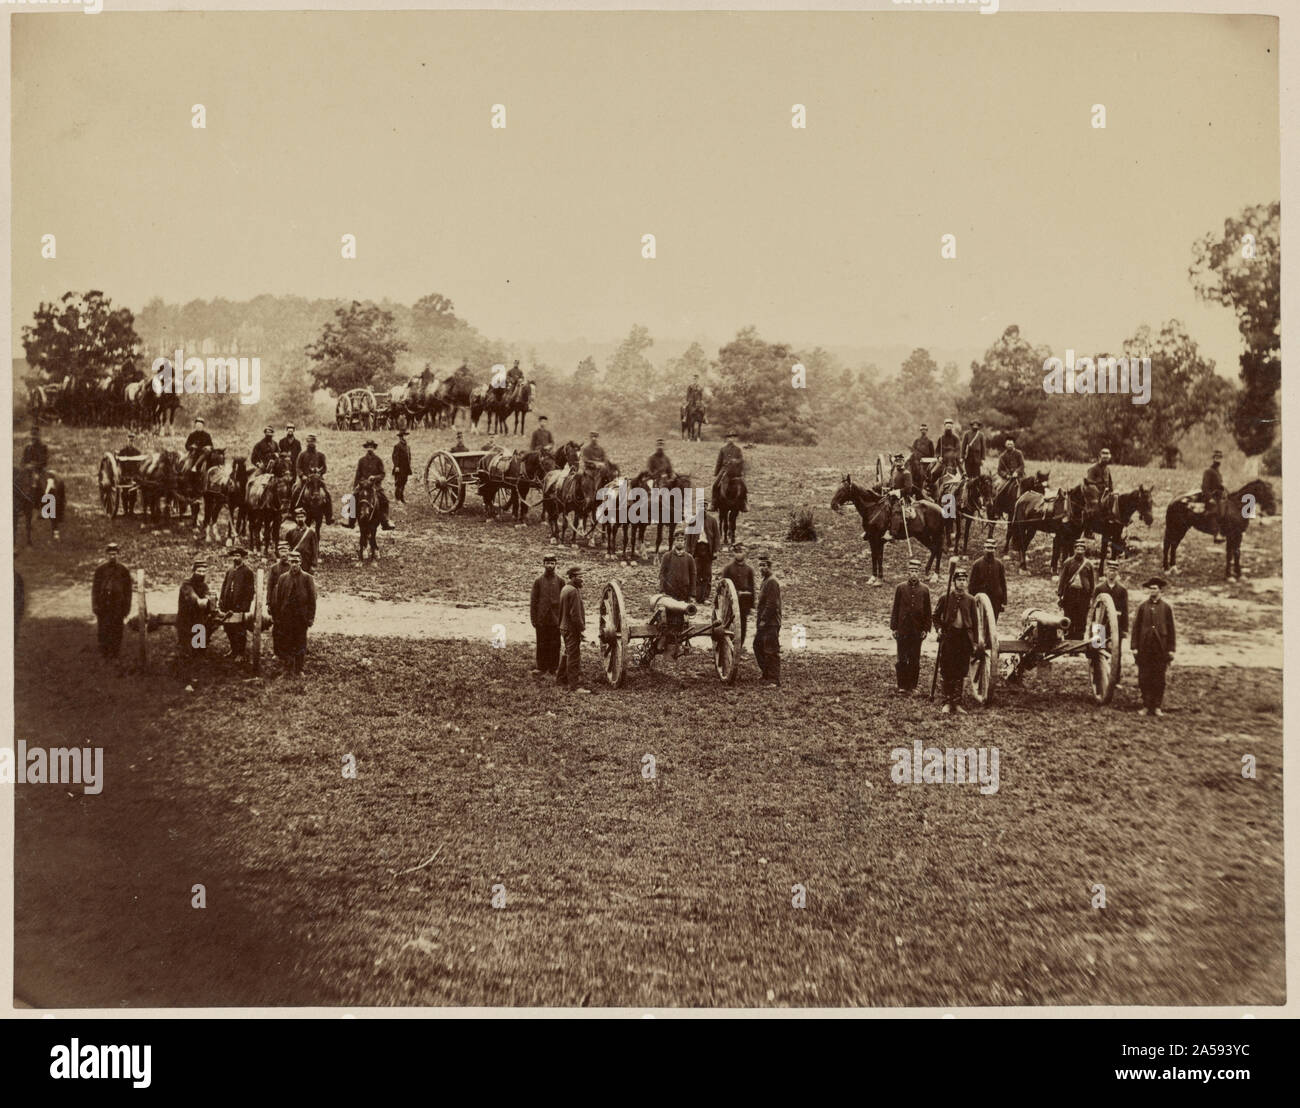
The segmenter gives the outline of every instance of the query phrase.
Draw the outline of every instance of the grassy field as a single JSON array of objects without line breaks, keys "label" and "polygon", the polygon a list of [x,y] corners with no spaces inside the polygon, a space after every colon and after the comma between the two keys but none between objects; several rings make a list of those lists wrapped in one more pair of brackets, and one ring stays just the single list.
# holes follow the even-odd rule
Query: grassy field
[{"label": "grassy field", "polygon": [[[527,679],[525,650],[337,638],[314,641],[310,682],[246,682],[229,673],[196,693],[100,662],[83,628],[50,620],[25,627],[17,676],[18,734],[31,744],[92,743],[106,748],[102,795],[34,785],[17,790],[16,964],[19,993],[38,1005],[365,1004],[757,1005],[1272,1004],[1283,1001],[1281,678],[1277,671],[1177,671],[1167,720],[1141,720],[1125,687],[1120,710],[1093,710],[1068,664],[1036,677],[1032,692],[1009,692],[997,714],[972,713],[945,727],[930,703],[892,697],[889,660],[787,656],[787,684],[778,692],[759,692],[750,663],[738,688],[721,689],[701,657],[683,659],[663,677],[579,698]],[[888,752],[911,743],[999,747],[1001,788],[893,784]],[[1241,779],[1241,754],[1258,758],[1258,780]],[[193,884],[206,886],[207,908],[190,908]],[[1107,908],[1091,908],[1092,885],[1105,885]],[[356,780],[342,777],[344,755],[356,755]],[[792,908],[793,885],[806,887],[807,907]],[[655,757],[656,778],[642,778],[644,755]],[[495,885],[505,887],[505,908],[490,906]]]},{"label": "grassy field", "polygon": [[[785,687],[760,691],[751,659],[735,689],[720,687],[704,654],[663,662],[622,689],[575,697],[530,679],[528,647],[314,635],[307,681],[254,680],[222,663],[190,694],[168,675],[170,635],[161,635],[150,673],[101,661],[84,624],[44,617],[23,623],[16,658],[16,737],[32,745],[103,745],[107,782],[99,797],[48,785],[17,789],[16,977],[20,996],[39,1005],[412,1004],[726,1005],[1275,1004],[1283,1000],[1281,671],[1175,667],[1164,721],[1140,718],[1131,681],[1120,688],[1114,709],[1093,708],[1079,663],[1063,662],[1000,694],[997,709],[944,721],[924,698],[896,699],[891,658],[785,652]],[[789,614],[878,625],[887,618],[891,589],[868,589],[857,515],[833,516],[827,505],[843,472],[866,475],[874,460],[760,446],[749,451],[751,507],[739,537],[772,552]],[[416,484],[378,563],[358,565],[352,533],[327,528],[322,593],[522,606],[547,546],[543,527],[491,522],[473,502],[457,517],[436,516]],[[123,435],[52,428],[56,468],[68,479],[73,515],[58,546],[43,527],[16,562],[29,590],[85,586],[110,536],[157,587],[182,580],[196,546],[188,533],[153,534],[99,512],[94,476],[99,456]],[[1222,549],[1193,534],[1180,551],[1185,570],[1171,593],[1184,641],[1211,644],[1222,630],[1281,636],[1281,527],[1250,527],[1242,561],[1253,582],[1221,587]],[[999,748],[1001,788],[893,784],[889,752],[912,743]],[[1164,506],[1199,481],[1196,473],[1116,469],[1116,487],[1156,483],[1156,527],[1133,527],[1141,549],[1123,571],[1131,585],[1157,567]],[[588,566],[589,621],[601,583],[619,576],[636,616],[656,587],[652,568],[615,565],[584,549],[560,555]],[[318,431],[340,494],[366,435]],[[1010,575],[1012,611],[1053,598],[1041,541],[1032,575]],[[718,444],[668,442],[676,468],[708,478]],[[785,543],[788,510],[813,505],[819,541]],[[655,435],[642,442],[613,437],[606,448],[626,469],[641,466]],[[419,431],[411,437],[417,468],[452,435]],[[887,550],[890,579],[900,578],[906,552]],[[1258,758],[1258,779],[1240,777],[1245,753]],[[193,884],[206,886],[207,909],[190,908]],[[1053,483],[1068,483],[1082,467],[1054,467]],[[1107,908],[1091,908],[1092,885],[1106,886]],[[806,887],[807,907],[791,907],[793,885]],[[357,757],[356,780],[341,776],[346,754]],[[654,755],[657,777],[642,778],[644,755]]]}]

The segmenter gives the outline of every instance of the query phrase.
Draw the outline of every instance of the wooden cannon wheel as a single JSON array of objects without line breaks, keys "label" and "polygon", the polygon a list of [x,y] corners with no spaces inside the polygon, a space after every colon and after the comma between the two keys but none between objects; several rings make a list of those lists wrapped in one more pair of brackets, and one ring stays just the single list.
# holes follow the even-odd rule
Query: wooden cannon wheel
[{"label": "wooden cannon wheel", "polygon": [[738,675],[741,640],[741,618],[739,598],[734,584],[729,578],[721,578],[718,583],[713,602],[713,623],[712,638],[715,669],[723,683],[730,685],[735,683]]},{"label": "wooden cannon wheel", "polygon": [[977,648],[983,648],[982,653],[978,653],[971,659],[969,681],[972,698],[978,705],[987,706],[992,703],[994,686],[997,671],[999,647],[995,613],[989,597],[983,593],[975,594],[977,621]]},{"label": "wooden cannon wheel", "polygon": [[1108,594],[1100,593],[1094,599],[1090,615],[1090,627],[1084,631],[1088,640],[1085,651],[1088,660],[1091,691],[1094,701],[1100,705],[1109,705],[1120,681],[1121,667],[1121,643],[1118,616],[1112,597]]},{"label": "wooden cannon wheel", "polygon": [[600,599],[598,630],[601,661],[606,680],[611,687],[618,688],[623,684],[626,674],[629,637],[629,628],[626,605],[618,581],[609,581],[604,588]]}]

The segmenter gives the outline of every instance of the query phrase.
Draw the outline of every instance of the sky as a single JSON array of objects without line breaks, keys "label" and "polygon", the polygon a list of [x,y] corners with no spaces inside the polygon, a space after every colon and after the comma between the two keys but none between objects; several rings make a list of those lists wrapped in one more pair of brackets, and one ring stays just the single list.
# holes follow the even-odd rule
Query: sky
[{"label": "sky", "polygon": [[[748,323],[773,342],[925,346],[983,351],[1013,322],[1029,340],[1088,353],[1114,349],[1141,324],[1180,318],[1222,372],[1235,375],[1240,342],[1231,310],[1197,302],[1187,277],[1193,241],[1248,205],[1280,198],[1276,20],[1250,16],[916,13],[103,13],[92,18],[13,17],[13,347],[39,301],[94,287],[137,311],[154,295],[172,302],[271,293],[411,302],[434,290],[452,298],[460,315],[492,338],[617,340],[637,321],[661,337],[709,335],[722,343]],[[41,235],[56,234],[57,258],[41,259]],[[956,235],[957,258],[940,258],[942,235]],[[357,258],[341,257],[342,235],[356,235]],[[791,127],[793,104],[806,106],[807,129]],[[1093,104],[1105,104],[1106,129],[1091,126]],[[205,106],[206,129],[191,127],[193,104]],[[656,258],[641,257],[645,233],[656,235]],[[506,106],[506,128],[490,127],[495,104]]]}]

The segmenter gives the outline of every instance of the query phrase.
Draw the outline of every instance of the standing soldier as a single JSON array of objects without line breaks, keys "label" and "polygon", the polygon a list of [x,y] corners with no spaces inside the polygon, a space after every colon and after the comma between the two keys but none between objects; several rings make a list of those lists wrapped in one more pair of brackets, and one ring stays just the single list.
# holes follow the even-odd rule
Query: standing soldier
[{"label": "standing soldier", "polygon": [[[361,486],[364,480],[372,476],[380,478],[375,484],[378,502],[377,506],[380,518],[380,527],[384,530],[393,530],[394,526],[389,520],[389,507],[382,483],[385,473],[383,463],[375,452],[379,444],[371,438],[362,445],[366,453],[359,459],[354,479],[354,489]],[[349,518],[344,520],[343,526],[350,528],[355,525],[355,511],[348,513]]]},{"label": "standing soldier", "polygon": [[289,570],[289,544],[281,539],[277,544],[277,561],[271,565],[267,575],[266,596],[266,602],[269,610],[270,601],[274,593],[274,585],[279,577]]},{"label": "standing soldier", "polygon": [[944,420],[944,430],[937,443],[937,455],[941,462],[945,462],[951,454],[952,459],[960,459],[961,449],[961,443],[954,429],[954,421],[949,418]]},{"label": "standing soldier", "polygon": [[701,530],[699,534],[687,536],[687,548],[695,562],[696,600],[701,603],[708,601],[712,585],[711,576],[714,558],[721,545],[721,528],[719,522],[709,511],[709,506],[707,501],[697,507],[701,517]]},{"label": "standing soldier", "polygon": [[117,559],[118,543],[112,542],[106,546],[107,561],[99,566],[94,573],[92,585],[92,610],[97,619],[99,649],[105,658],[118,658],[123,636],[123,623],[130,611],[132,588],[130,573]]},{"label": "standing soldier", "polygon": [[395,486],[395,498],[398,502],[405,503],[404,496],[404,490],[409,476],[412,471],[411,464],[410,448],[406,441],[407,431],[399,429],[397,432],[398,440],[392,451],[393,474]]},{"label": "standing soldier", "polygon": [[1221,450],[1216,449],[1213,453],[1211,466],[1205,469],[1203,473],[1201,489],[1201,498],[1206,507],[1205,509],[1213,524],[1213,542],[1218,543],[1223,542],[1222,527],[1221,503],[1225,495],[1225,487],[1220,468],[1223,455]]},{"label": "standing soldier", "polygon": [[779,583],[772,573],[770,557],[764,552],[758,559],[762,581],[757,599],[756,626],[754,641],[754,654],[760,668],[762,685],[768,688],[780,687],[780,632],[782,617],[781,592]]},{"label": "standing soldier", "polygon": [[984,541],[984,554],[972,564],[969,575],[969,590],[972,595],[987,594],[994,610],[995,617],[1000,618],[1007,601],[1007,590],[1005,569],[1002,563],[996,556],[996,540],[990,537]]},{"label": "standing soldier", "polygon": [[[252,609],[255,592],[255,577],[253,571],[244,562],[247,552],[243,547],[236,547],[229,552],[235,562],[224,578],[218,602],[219,607],[223,613],[249,613]],[[230,645],[228,657],[239,659],[244,657],[246,641],[246,624],[241,623],[226,623],[225,628]]]},{"label": "standing soldier", "polygon": [[1161,590],[1168,584],[1162,577],[1154,576],[1143,584],[1149,591],[1148,598],[1138,608],[1135,616],[1130,644],[1136,655],[1140,690],[1146,716],[1163,716],[1162,707],[1166,684],[1166,670],[1174,659],[1176,640],[1174,618],[1170,605],[1161,598]]},{"label": "standing soldier", "polygon": [[307,525],[305,508],[299,507],[293,511],[294,526],[285,538],[291,552],[295,551],[300,554],[302,571],[312,575],[319,555],[318,539],[314,528]]},{"label": "standing soldier", "polygon": [[32,426],[29,443],[25,446],[20,465],[43,472],[48,468],[49,456],[48,446],[41,439],[40,429],[38,425]]},{"label": "standing soldier", "polygon": [[656,449],[649,457],[647,462],[646,471],[655,482],[672,480],[674,473],[671,461],[664,449],[665,440],[659,437],[656,441]]},{"label": "standing soldier", "polygon": [[[675,532],[672,548],[663,557],[660,564],[659,587],[661,593],[678,601],[694,602],[696,587],[696,562],[686,551],[686,537],[683,529]],[[678,645],[667,630],[670,626],[679,627],[685,623],[685,613],[663,609],[664,621],[660,641],[671,657],[677,657]]]},{"label": "standing soldier", "polygon": [[277,579],[271,604],[277,654],[287,659],[286,666],[294,675],[301,675],[304,670],[308,629],[314,622],[316,611],[316,592],[313,577],[302,571],[301,556],[295,551],[289,551],[289,570]]},{"label": "standing soldier", "polygon": [[250,461],[252,465],[262,472],[267,473],[272,472],[278,455],[277,445],[274,439],[274,429],[270,425],[264,428],[263,438],[255,444],[250,453]]},{"label": "standing soldier", "polygon": [[935,605],[933,623],[939,635],[937,663],[943,698],[942,714],[967,713],[962,703],[965,682],[970,670],[970,663],[977,650],[977,614],[975,601],[967,591],[968,573],[963,567],[957,567],[952,574],[952,590]]},{"label": "standing soldier", "polygon": [[[1122,640],[1128,631],[1128,595],[1126,587],[1120,583],[1118,572],[1114,559],[1106,561],[1103,583],[1097,586],[1094,596],[1104,593],[1110,595],[1117,611],[1119,635]],[[1105,644],[1104,649],[1119,650],[1119,644]]]},{"label": "standing soldier", "polygon": [[931,623],[931,597],[928,588],[920,581],[921,559],[913,556],[908,561],[908,580],[898,585],[895,592],[890,623],[891,633],[897,644],[897,657],[896,668],[898,693],[907,695],[914,691],[919,680],[921,647]]},{"label": "standing soldier", "polygon": [[560,592],[560,630],[563,640],[563,655],[560,660],[556,676],[556,685],[567,685],[571,692],[588,692],[581,684],[581,662],[580,649],[586,626],[582,592],[583,577],[581,566],[572,566],[567,571],[568,582]]},{"label": "standing soldier", "polygon": [[917,437],[911,445],[912,452],[919,458],[930,458],[935,457],[935,445],[928,435],[928,424],[922,423]]},{"label": "standing soldier", "polygon": [[987,452],[987,446],[979,420],[970,420],[969,429],[963,437],[961,444],[961,454],[966,476],[973,478],[980,475]]},{"label": "standing soldier", "polygon": [[[135,441],[137,437],[135,431],[127,431],[127,443],[117,451],[117,459],[139,459],[145,457]],[[137,493],[135,488],[128,485],[122,492],[122,503],[125,515],[133,517]]]},{"label": "standing soldier", "polygon": [[295,436],[295,426],[289,423],[286,427],[286,435],[278,442],[278,449],[280,454],[288,456],[291,472],[296,472],[297,461],[302,449],[302,444]]},{"label": "standing soldier", "polygon": [[560,646],[560,627],[562,583],[556,572],[556,556],[549,554],[543,558],[544,571],[533,583],[530,604],[530,618],[536,634],[536,668],[531,671],[533,676],[555,674],[559,664]]},{"label": "standing soldier", "polygon": [[538,425],[530,437],[530,450],[535,451],[545,450],[549,452],[552,448],[554,442],[552,433],[549,429],[547,416],[543,415],[538,417]]},{"label": "standing soldier", "polygon": [[[191,576],[182,583],[179,590],[176,623],[178,646],[178,669],[180,678],[187,682],[187,691],[193,691],[195,668],[199,661],[207,657],[207,636],[215,622],[215,613],[206,583],[207,561],[201,558],[193,562]],[[197,637],[201,645],[194,643]]]},{"label": "standing soldier", "polygon": [[742,543],[737,543],[732,546],[733,559],[723,570],[721,576],[731,581],[736,589],[740,605],[741,633],[739,656],[743,657],[745,653],[744,645],[746,636],[748,619],[755,600],[755,583],[753,569],[745,563],[745,549]]},{"label": "standing soldier", "polygon": [[1074,555],[1063,564],[1058,584],[1058,597],[1062,611],[1069,619],[1070,625],[1066,634],[1066,639],[1083,639],[1090,605],[1096,584],[1095,571],[1086,557],[1086,542],[1081,538],[1074,543]]}]

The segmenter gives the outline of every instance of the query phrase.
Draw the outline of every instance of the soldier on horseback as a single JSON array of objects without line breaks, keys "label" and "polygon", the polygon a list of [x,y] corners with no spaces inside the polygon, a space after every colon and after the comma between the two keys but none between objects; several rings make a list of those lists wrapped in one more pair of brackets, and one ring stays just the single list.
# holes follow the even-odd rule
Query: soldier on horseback
[{"label": "soldier on horseback", "polygon": [[995,496],[1001,493],[1008,482],[1025,477],[1025,461],[1023,453],[1017,449],[1013,438],[1008,437],[1005,442],[1003,451],[999,458],[997,473],[1000,482],[996,489]]},{"label": "soldier on horseback", "polygon": [[591,431],[589,437],[589,442],[582,447],[580,454],[580,472],[584,474],[589,473],[597,473],[607,461],[606,451],[598,444],[599,432]]},{"label": "soldier on horseback", "polygon": [[664,449],[665,442],[664,438],[657,438],[656,443],[656,449],[647,461],[646,472],[656,483],[670,481],[674,478],[674,470],[670,459]]},{"label": "soldier on horseback", "polygon": [[299,454],[296,464],[297,481],[292,498],[292,503],[295,507],[300,504],[303,492],[309,477],[317,477],[321,479],[321,487],[326,492],[325,507],[325,522],[332,526],[332,499],[323,479],[327,469],[327,460],[325,455],[317,450],[315,435],[307,435],[306,448]]},{"label": "soldier on horseback", "polygon": [[929,438],[927,424],[921,423],[918,436],[911,445],[911,449],[914,455],[919,458],[936,458],[934,442]]},{"label": "soldier on horseback", "polygon": [[1221,519],[1221,507],[1226,491],[1220,469],[1223,453],[1216,449],[1213,453],[1211,466],[1204,470],[1202,478],[1200,498],[1205,505],[1205,511],[1213,523],[1213,542],[1218,543],[1223,542]]},{"label": "soldier on horseback", "polygon": [[274,428],[269,426],[264,429],[264,437],[255,444],[250,455],[250,462],[259,472],[268,473],[273,471],[279,453],[277,445],[274,439]]},{"label": "soldier on horseback", "polygon": [[200,454],[205,450],[211,451],[214,445],[210,434],[206,431],[205,422],[201,417],[195,417],[193,429],[187,438],[185,444],[185,449],[187,456],[187,463],[186,468],[192,468]]},{"label": "soldier on horseback", "polygon": [[519,386],[523,379],[524,373],[520,367],[518,359],[515,359],[511,368],[506,374],[506,385],[508,390],[512,392]]},{"label": "soldier on horseback", "polygon": [[1081,484],[1084,502],[1083,511],[1085,517],[1099,515],[1107,498],[1113,495],[1113,481],[1109,469],[1112,454],[1108,448],[1103,448],[1100,452],[1098,461],[1087,469]]},{"label": "soldier on horseback", "polygon": [[948,417],[944,422],[944,430],[937,443],[937,456],[940,460],[941,466],[946,466],[951,455],[954,465],[960,457],[961,443],[954,429],[954,420]]},{"label": "soldier on horseback", "polygon": [[43,474],[48,469],[49,455],[49,448],[41,439],[39,425],[34,425],[31,430],[30,441],[24,449],[21,461],[21,465]]},{"label": "soldier on horseback", "polygon": [[703,406],[704,398],[704,392],[703,388],[699,383],[698,375],[692,377],[692,381],[687,387],[686,392],[685,403],[688,410],[695,406]]},{"label": "soldier on horseback", "polygon": [[[732,430],[725,435],[726,440],[718,455],[715,465],[715,473],[711,501],[716,504],[724,498],[722,490],[723,478],[733,476],[738,477],[743,474],[744,458],[742,450],[735,442],[736,433]],[[747,488],[741,503],[740,511],[747,511]]]},{"label": "soldier on horseback", "polygon": [[[393,530],[394,526],[389,520],[389,505],[382,483],[385,473],[384,463],[375,453],[379,443],[371,439],[362,444],[366,452],[358,461],[354,481],[354,488],[361,486],[364,481],[372,477],[379,478],[374,482],[377,495],[377,509],[379,516],[379,526],[385,530]],[[344,527],[352,527],[356,521],[351,514],[344,522]]]},{"label": "soldier on horseback", "polygon": [[961,456],[966,478],[974,478],[980,475],[987,452],[987,446],[979,420],[971,420],[968,431],[963,437],[961,445]]}]

